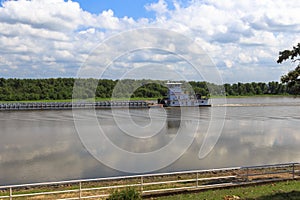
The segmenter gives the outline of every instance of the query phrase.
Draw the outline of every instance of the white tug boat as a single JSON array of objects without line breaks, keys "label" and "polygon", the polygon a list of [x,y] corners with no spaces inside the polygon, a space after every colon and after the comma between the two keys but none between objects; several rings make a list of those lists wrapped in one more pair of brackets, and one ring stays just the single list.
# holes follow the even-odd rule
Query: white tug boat
[{"label": "white tug boat", "polygon": [[159,98],[158,103],[162,104],[166,107],[190,107],[207,106],[211,106],[209,102],[209,98],[202,98],[201,95],[197,94],[192,96],[188,94],[185,93],[182,88],[182,83],[172,82],[171,82],[166,83],[166,84],[168,88],[168,92],[167,96],[168,97],[161,100]]}]

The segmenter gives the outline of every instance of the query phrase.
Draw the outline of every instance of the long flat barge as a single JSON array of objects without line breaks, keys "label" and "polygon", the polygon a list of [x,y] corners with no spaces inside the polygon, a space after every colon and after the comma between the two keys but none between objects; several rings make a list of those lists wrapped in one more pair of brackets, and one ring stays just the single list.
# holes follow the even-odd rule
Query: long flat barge
[{"label": "long flat barge", "polygon": [[82,109],[87,108],[85,109],[98,108],[100,109],[103,108],[149,108],[148,102],[144,101],[101,101],[97,102],[46,102],[42,102],[20,103],[0,103],[0,111],[27,110],[54,110],[73,109]]}]

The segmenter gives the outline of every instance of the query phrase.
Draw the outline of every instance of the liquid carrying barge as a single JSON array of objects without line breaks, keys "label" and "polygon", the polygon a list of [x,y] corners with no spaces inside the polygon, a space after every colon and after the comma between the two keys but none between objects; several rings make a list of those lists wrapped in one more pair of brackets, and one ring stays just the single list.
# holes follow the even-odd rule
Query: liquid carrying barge
[{"label": "liquid carrying barge", "polygon": [[0,103],[0,111],[19,110],[58,110],[79,109],[87,109],[100,108],[98,109],[107,108],[139,108],[148,108],[148,102],[142,101],[102,101],[100,102],[78,102],[74,103],[70,102],[50,102],[42,103],[44,102],[23,103]]}]

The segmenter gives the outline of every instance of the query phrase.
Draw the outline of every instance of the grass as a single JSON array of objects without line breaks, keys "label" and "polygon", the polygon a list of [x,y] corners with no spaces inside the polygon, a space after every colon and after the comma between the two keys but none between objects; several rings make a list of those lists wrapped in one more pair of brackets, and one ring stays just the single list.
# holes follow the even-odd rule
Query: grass
[{"label": "grass", "polygon": [[[215,189],[205,190],[195,193],[189,193],[173,195],[161,197],[152,197],[147,199],[156,200],[226,200],[235,199],[232,197],[238,197],[244,200],[300,200],[300,181],[294,180],[295,181],[286,181],[264,184],[248,186],[223,189]],[[48,199],[65,198],[76,197],[79,195],[76,193],[72,194],[50,195],[42,195],[35,197],[27,198],[30,199]],[[43,188],[31,190],[30,189],[26,192],[23,191],[22,193],[29,193],[47,191],[47,187]],[[78,187],[73,185],[74,186],[66,186],[64,189],[78,189]],[[100,193],[96,193],[92,192],[88,192],[88,195],[95,195]],[[2,192],[0,195],[9,195]],[[18,199],[28,199],[26,198],[15,198]],[[88,185],[87,189],[88,188],[93,185]],[[54,189],[63,189],[60,187]],[[17,194],[20,192],[16,192],[13,194]]]},{"label": "grass", "polygon": [[[157,98],[140,98],[137,97],[133,98],[98,98],[92,99],[94,98],[88,99],[85,100],[89,102],[96,101],[109,101],[114,100],[112,101],[125,100],[129,100],[134,101],[145,100],[143,101],[152,100],[152,101],[155,100],[156,102]],[[50,102],[48,103],[55,102],[72,102],[72,99],[65,99],[63,100],[30,100],[12,101],[0,101],[0,103],[45,103]]]},{"label": "grass", "polygon": [[[163,98],[161,97],[147,98],[136,97],[132,98],[98,98],[92,99],[94,98],[86,99],[86,101],[102,101],[121,100],[128,100],[137,101],[142,100],[146,101],[148,100],[155,101],[159,98]],[[36,103],[41,102],[45,103],[50,102],[72,102],[72,99],[62,99],[60,100],[29,100],[11,101],[0,101],[0,103]],[[270,97],[289,97],[294,98],[297,96],[285,94],[279,95],[268,94],[264,94],[262,95],[252,95],[238,96],[240,95],[234,96],[226,96],[227,99],[228,98],[243,98]],[[225,96],[219,96],[213,95],[209,98],[224,98]]]},{"label": "grass", "polygon": [[0,103],[46,103],[50,102],[48,103],[55,102],[72,102],[72,99],[67,99],[65,100],[29,100],[13,101],[0,101]]},{"label": "grass", "polygon": [[[202,178],[226,176],[237,176],[237,181],[243,181],[245,173],[252,174],[259,174],[248,177],[248,180],[270,180],[273,178],[291,178],[291,174],[284,172],[291,169],[284,167],[282,168],[267,169],[233,170],[225,170],[214,172],[192,173],[188,173],[169,175],[144,177],[143,180],[144,185],[142,190],[151,190],[171,188],[177,188],[191,186],[196,186],[195,178],[198,177],[198,182],[199,186],[209,184],[218,184],[224,181],[219,180],[199,180]],[[200,192],[162,197],[155,199],[170,200],[185,199],[190,200],[195,199],[220,200],[227,196],[238,196],[242,199],[254,200],[255,199],[261,200],[270,199],[300,199],[300,181],[288,181],[253,186],[231,188],[227,189],[201,190]],[[82,189],[83,187],[82,195],[86,197],[87,196],[103,194],[110,194],[117,188],[105,188],[108,186],[114,186],[139,184],[141,180],[138,176],[133,178],[95,181],[81,183]],[[79,182],[73,182],[75,183],[51,185],[13,188],[13,194],[28,194],[53,191],[73,190],[79,189]],[[71,193],[54,194],[44,195],[38,195],[34,197],[26,198],[15,198],[18,199],[48,199],[71,198],[78,197],[78,191]],[[8,189],[2,189],[0,192],[0,196],[6,196],[10,193]],[[259,175],[263,173],[276,172],[283,172],[279,174],[271,174]],[[174,181],[171,183],[163,184],[160,182],[166,182],[168,181]],[[140,191],[140,186],[138,185],[134,188]],[[300,170],[299,166],[295,166],[295,170]],[[101,187],[106,187],[100,190],[94,188],[98,188]],[[232,181],[230,178],[224,182]],[[178,180],[183,182],[173,182]],[[149,183],[156,183],[154,184],[147,184]]]},{"label": "grass", "polygon": [[[260,95],[236,95],[226,96],[226,98],[254,98],[259,97],[257,98],[262,97],[295,97],[294,95],[284,94],[262,94]],[[224,98],[225,96],[226,95],[221,96],[213,95],[209,98]]]},{"label": "grass", "polygon": [[279,182],[253,186],[241,187],[222,189],[218,189],[202,191],[197,193],[182,194],[162,197],[153,198],[151,199],[164,200],[214,200],[235,199],[232,197],[238,197],[245,200],[271,200],[269,199],[276,200],[300,200],[300,181],[285,181],[283,182]]}]

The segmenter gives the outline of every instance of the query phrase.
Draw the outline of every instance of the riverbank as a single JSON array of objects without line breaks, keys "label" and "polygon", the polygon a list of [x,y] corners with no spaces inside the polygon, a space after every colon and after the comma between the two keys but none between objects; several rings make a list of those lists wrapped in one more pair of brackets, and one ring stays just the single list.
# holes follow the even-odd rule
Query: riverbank
[{"label": "riverbank", "polygon": [[209,98],[225,98],[223,97],[230,98],[259,98],[268,97],[272,98],[289,97],[294,98],[298,96],[286,94],[283,95],[283,94],[278,95],[274,94],[264,94],[262,95],[244,95],[228,96],[214,96],[214,95]]},{"label": "riverbank", "polygon": [[[225,188],[211,189],[194,192],[191,192],[179,194],[174,194],[165,196],[155,197],[145,197],[142,199],[151,200],[198,200],[235,200],[240,199],[255,200],[277,200],[275,199],[282,200],[295,200],[300,199],[300,180],[288,180],[278,182],[266,183],[254,185],[237,187]],[[34,190],[26,190],[27,194],[39,192],[44,192],[51,191],[51,188],[44,187],[46,188],[42,188]],[[58,197],[58,195],[46,195],[38,197],[45,199],[53,199],[54,197]],[[70,190],[75,190],[79,188],[71,186],[67,188]],[[0,195],[3,195],[5,193],[0,191]],[[15,194],[21,194],[21,191],[19,191]],[[59,197],[66,197],[64,194]],[[33,197],[33,199],[39,199],[37,198]],[[0,198],[1,200],[5,198]]]},{"label": "riverbank", "polygon": [[[157,102],[156,98],[133,98],[129,99],[123,98],[116,98],[112,99],[108,98],[99,98],[95,99],[77,100],[70,99],[55,101],[48,100],[42,101],[14,101],[0,102],[0,110],[41,110],[62,109],[85,108],[109,108],[113,107],[118,108],[128,108],[126,107],[135,108],[148,108],[152,107]],[[281,99],[290,99],[296,100],[295,97],[289,96],[275,95],[277,96],[271,95],[260,96],[236,96],[226,97],[227,101],[239,100],[248,99],[256,103],[263,99],[267,99],[270,101]],[[210,104],[214,105],[218,105],[218,101],[225,97],[218,96],[211,98]]]},{"label": "riverbank", "polygon": [[[163,97],[145,98],[140,98],[136,97],[134,98],[104,98],[86,99],[84,100],[88,102],[107,101],[129,101],[127,100],[136,101],[157,101],[158,98],[162,98]],[[276,98],[285,97],[292,98],[296,98],[299,96],[291,95],[277,95],[268,94],[264,95],[260,95],[244,96],[211,96],[210,98],[214,99],[223,98],[233,99],[238,98],[265,98],[263,97]],[[73,101],[73,99],[62,99],[58,100],[30,100],[10,101],[0,101],[0,103],[41,103],[64,102],[68,103]]]},{"label": "riverbank", "polygon": [[[92,98],[90,99],[86,99],[83,101],[90,102],[107,101],[142,101],[155,101],[158,99],[156,98],[98,98],[92,99]],[[76,98],[75,100],[71,99],[63,99],[59,100],[29,100],[11,101],[0,101],[0,103],[51,103],[55,102],[60,103],[71,103],[72,101],[76,101]]]},{"label": "riverbank", "polygon": [[[30,197],[34,199],[61,199],[92,198],[104,199],[116,190],[121,190],[125,188],[131,188],[140,192],[145,199],[152,199],[160,197],[164,199],[223,199],[221,197],[225,195],[245,195],[249,193],[241,188],[248,187],[255,187],[259,185],[264,185],[268,183],[272,185],[279,184],[283,182],[291,183],[285,192],[292,191],[299,187],[300,181],[299,170],[300,168],[299,163],[288,163],[284,164],[264,165],[260,166],[242,167],[217,169],[166,173],[137,175],[118,177],[79,180],[31,184],[4,186],[0,186],[0,199],[12,197]],[[199,194],[207,194],[201,198],[198,197]],[[209,191],[220,196],[213,196]],[[222,191],[218,193],[213,191]],[[203,198],[205,197],[214,197],[212,198]]]},{"label": "riverbank", "polygon": [[201,199],[210,200],[233,200],[237,199],[258,200],[270,200],[270,199],[274,200],[278,199],[279,200],[292,200],[300,199],[300,181],[295,180],[293,181],[285,181],[273,183],[261,184],[257,185],[240,187],[221,189],[208,190],[195,193],[190,193],[167,196],[162,197],[148,198],[154,200],[176,200],[180,199],[185,200],[198,200],[196,199],[203,200]]},{"label": "riverbank", "polygon": [[[74,91],[80,92],[81,97],[89,97],[91,98],[95,96],[101,98],[114,96],[113,94],[119,97],[130,97],[132,96],[140,98],[162,97],[166,95],[167,91],[166,80],[141,80],[125,79],[121,80],[95,79],[60,78],[36,79],[6,79],[0,78],[0,90],[4,91],[0,95],[0,100],[12,101],[17,100],[23,100],[64,99],[71,99]],[[272,81],[268,83],[260,82],[224,84],[218,85],[202,81],[176,81],[182,83],[187,90],[192,89],[201,96],[225,94],[232,95],[249,96],[265,94],[288,94],[290,91],[285,84]]]}]

